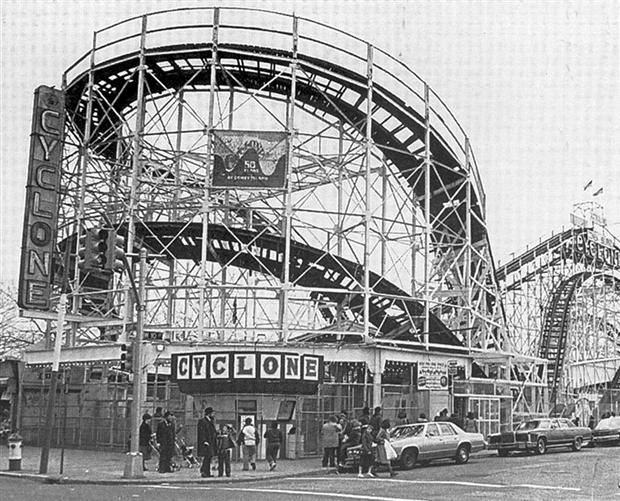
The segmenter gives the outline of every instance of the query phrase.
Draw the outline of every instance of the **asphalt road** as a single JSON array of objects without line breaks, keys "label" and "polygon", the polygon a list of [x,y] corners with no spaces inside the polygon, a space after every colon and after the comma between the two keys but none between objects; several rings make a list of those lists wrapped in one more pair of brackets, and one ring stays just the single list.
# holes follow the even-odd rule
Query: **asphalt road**
[{"label": "asphalt road", "polygon": [[544,456],[514,455],[507,458],[473,456],[467,465],[456,465],[451,461],[399,472],[398,476],[390,480],[384,472],[378,479],[360,479],[354,474],[329,474],[268,481],[226,484],[210,487],[202,485],[45,485],[28,480],[0,477],[0,494],[3,501],[18,500],[143,500],[158,501],[207,499],[212,500],[274,501],[345,500],[387,501],[452,499],[465,500],[526,500],[620,499],[620,447],[610,448],[586,449],[578,453],[553,451]]}]

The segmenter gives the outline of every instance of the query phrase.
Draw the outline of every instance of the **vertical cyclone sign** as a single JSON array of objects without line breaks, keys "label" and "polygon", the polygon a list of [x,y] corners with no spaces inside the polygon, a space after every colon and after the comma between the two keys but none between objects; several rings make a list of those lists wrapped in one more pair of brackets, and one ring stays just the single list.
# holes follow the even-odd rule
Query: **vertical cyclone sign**
[{"label": "vertical cyclone sign", "polygon": [[19,308],[45,310],[50,309],[50,295],[52,268],[52,259],[56,237],[58,212],[58,197],[64,133],[64,95],[61,91],[45,86],[40,86],[35,90],[34,97],[33,123],[31,136],[23,232],[18,301]]}]

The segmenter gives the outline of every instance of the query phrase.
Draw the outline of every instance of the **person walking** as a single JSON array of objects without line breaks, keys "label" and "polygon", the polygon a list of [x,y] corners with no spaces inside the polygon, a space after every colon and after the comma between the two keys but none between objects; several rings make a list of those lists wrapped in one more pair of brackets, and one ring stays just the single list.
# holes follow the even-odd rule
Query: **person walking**
[{"label": "person walking", "polygon": [[280,447],[283,440],[282,433],[278,428],[278,423],[275,421],[271,423],[271,427],[265,432],[264,437],[266,440],[266,455],[269,465],[269,470],[272,471],[276,468],[277,462],[277,458]]},{"label": "person walking", "polygon": [[217,435],[217,441],[218,471],[218,476],[222,478],[224,471],[227,477],[231,477],[231,451],[236,445],[233,432],[231,428],[224,424],[222,424]]},{"label": "person walking", "polygon": [[200,470],[202,477],[211,477],[211,458],[216,455],[217,436],[217,432],[215,424],[214,411],[212,407],[207,407],[204,412],[204,417],[199,420],[197,424],[197,447],[198,445],[197,455],[203,458]]},{"label": "person walking", "polygon": [[463,427],[464,431],[472,433],[477,433],[478,431],[478,426],[473,412],[468,412],[465,419],[464,418]]},{"label": "person walking", "polygon": [[386,465],[391,477],[397,476],[396,475],[392,468],[391,460],[388,456],[386,447],[390,447],[390,436],[389,431],[390,425],[390,421],[386,419],[381,424],[380,429],[377,433],[375,439],[377,446],[376,450],[377,454],[376,465]]},{"label": "person walking", "polygon": [[337,423],[337,419],[335,416],[331,416],[327,422],[322,426],[321,434],[324,453],[322,461],[322,468],[332,467],[336,467],[335,459],[339,444],[339,438],[341,430],[340,426]]},{"label": "person walking", "polygon": [[243,461],[243,471],[249,471],[249,466],[251,464],[252,470],[256,470],[256,448],[259,442],[259,437],[255,427],[252,425],[252,419],[248,417],[245,421],[245,423],[240,433],[240,442],[242,443]]},{"label": "person walking", "polygon": [[163,420],[159,423],[156,434],[160,457],[158,469],[159,473],[171,473],[172,469],[171,465],[175,450],[175,431],[174,416],[172,412],[166,411]]},{"label": "person walking", "polygon": [[142,417],[142,423],[139,428],[139,450],[142,455],[142,462],[144,471],[148,471],[148,469],[145,462],[151,459],[151,450],[150,443],[152,435],[151,420],[151,414],[145,413]]},{"label": "person walking", "polygon": [[372,426],[370,424],[362,427],[360,462],[358,472],[358,477],[372,477],[376,476],[372,472],[372,466],[374,462],[374,452],[373,448],[374,438]]}]

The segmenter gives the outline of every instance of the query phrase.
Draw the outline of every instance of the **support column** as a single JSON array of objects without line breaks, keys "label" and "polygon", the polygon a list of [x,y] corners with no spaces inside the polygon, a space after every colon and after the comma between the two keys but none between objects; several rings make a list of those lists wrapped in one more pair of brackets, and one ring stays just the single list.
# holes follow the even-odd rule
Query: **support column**
[{"label": "support column", "polygon": [[467,346],[470,351],[472,347],[472,322],[472,297],[472,280],[471,282],[472,247],[471,214],[472,207],[471,200],[471,185],[473,178],[471,175],[471,155],[469,138],[465,137],[465,151],[466,187],[466,204],[465,227],[466,248],[465,259],[465,277],[466,299],[467,303],[466,308],[466,325],[467,329],[466,334]]},{"label": "support column", "polygon": [[293,41],[291,67],[291,88],[288,105],[287,130],[289,138],[287,160],[286,192],[285,193],[285,225],[284,232],[285,242],[284,263],[282,287],[282,299],[280,303],[281,332],[280,341],[288,342],[289,338],[289,320],[288,307],[290,291],[290,263],[291,249],[292,221],[293,208],[292,205],[292,189],[294,142],[296,136],[294,116],[295,108],[298,44],[298,18],[294,15],[293,20],[292,43]]},{"label": "support column", "polygon": [[382,371],[383,369],[382,352],[380,348],[375,348],[373,351],[373,384],[372,407],[382,406]]},{"label": "support column", "polygon": [[212,156],[213,130],[215,98],[216,74],[216,67],[218,63],[218,55],[219,8],[215,6],[213,15],[212,42],[212,56],[210,64],[210,78],[207,141],[206,149],[207,153],[207,162],[205,166],[204,185],[204,194],[201,211],[202,225],[200,280],[199,324],[200,336],[204,341],[205,335],[205,310],[207,277],[208,226],[209,212],[211,175],[212,165]]},{"label": "support column", "polygon": [[364,227],[364,257],[363,261],[364,273],[363,283],[364,295],[364,301],[363,334],[365,342],[367,342],[370,334],[370,296],[371,292],[370,283],[370,230],[372,213],[371,194],[371,169],[372,147],[372,114],[373,92],[373,45],[367,44],[367,99],[366,122],[366,147],[365,170],[365,200]]},{"label": "support column", "polygon": [[431,194],[430,185],[431,164],[430,141],[430,117],[429,88],[426,83],[424,89],[425,113],[425,128],[424,151],[424,216],[425,220],[424,239],[424,333],[423,337],[425,349],[429,351],[430,313],[430,266],[431,262],[430,255],[430,240],[431,224],[430,201]]},{"label": "support column", "polygon": [[[337,224],[336,231],[337,253],[338,258],[342,256],[343,246],[343,223],[344,217],[342,213],[343,209],[343,156],[344,146],[343,142],[344,130],[342,119],[339,122],[338,134],[338,159],[337,202]],[[336,331],[342,331],[343,301],[338,301],[336,307]]]}]

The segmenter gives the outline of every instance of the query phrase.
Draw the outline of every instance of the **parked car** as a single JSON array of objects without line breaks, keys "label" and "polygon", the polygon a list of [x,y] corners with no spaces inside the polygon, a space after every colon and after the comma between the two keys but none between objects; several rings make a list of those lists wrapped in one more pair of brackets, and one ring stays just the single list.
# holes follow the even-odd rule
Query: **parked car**
[{"label": "parked car", "polygon": [[[454,459],[458,465],[468,462],[471,453],[475,453],[485,449],[486,444],[482,435],[478,433],[467,433],[451,422],[434,422],[432,423],[421,423],[396,426],[390,430],[391,442],[398,456],[393,462],[405,469],[411,469],[419,462],[426,463],[440,459]],[[345,463],[345,467],[353,467],[359,464],[359,458],[361,446],[348,449]]]},{"label": "parked car", "polygon": [[608,417],[600,421],[592,432],[593,436],[593,445],[620,445],[620,417]]},{"label": "parked car", "polygon": [[497,449],[500,456],[506,456],[512,451],[518,450],[527,451],[533,451],[539,454],[543,454],[551,447],[571,447],[574,451],[578,451],[592,440],[592,431],[586,427],[577,426],[568,419],[562,418],[545,418],[521,422],[515,431],[498,433],[489,435],[489,449]]}]

